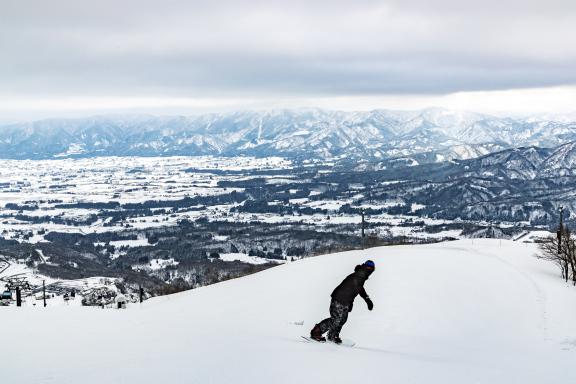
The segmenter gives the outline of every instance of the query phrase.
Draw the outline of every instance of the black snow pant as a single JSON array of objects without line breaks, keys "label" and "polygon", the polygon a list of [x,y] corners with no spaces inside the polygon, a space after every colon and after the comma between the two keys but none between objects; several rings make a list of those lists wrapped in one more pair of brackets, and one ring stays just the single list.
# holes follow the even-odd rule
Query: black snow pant
[{"label": "black snow pant", "polygon": [[332,300],[330,306],[330,318],[325,319],[318,324],[319,328],[322,333],[328,332],[328,339],[333,338],[339,336],[341,330],[344,324],[346,323],[350,309],[348,305],[341,304],[338,301]]}]

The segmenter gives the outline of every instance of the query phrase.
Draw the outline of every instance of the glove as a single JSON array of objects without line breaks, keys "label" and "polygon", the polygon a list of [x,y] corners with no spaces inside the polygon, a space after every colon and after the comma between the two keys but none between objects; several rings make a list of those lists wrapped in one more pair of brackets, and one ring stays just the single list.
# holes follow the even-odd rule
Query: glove
[{"label": "glove", "polygon": [[365,300],[369,310],[372,311],[373,307],[374,307],[373,303],[370,298],[367,297]]}]

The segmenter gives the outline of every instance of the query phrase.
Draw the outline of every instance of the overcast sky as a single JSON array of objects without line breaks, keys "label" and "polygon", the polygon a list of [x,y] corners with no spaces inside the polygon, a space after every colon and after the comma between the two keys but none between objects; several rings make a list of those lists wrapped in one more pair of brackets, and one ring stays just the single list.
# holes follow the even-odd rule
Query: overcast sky
[{"label": "overcast sky", "polygon": [[210,0],[106,0],[90,1],[68,0],[0,0],[0,119],[124,111],[180,113],[225,109],[312,106],[343,109],[389,108],[412,109],[435,105],[481,111],[542,112],[576,111],[576,1],[572,0],[345,0]]}]

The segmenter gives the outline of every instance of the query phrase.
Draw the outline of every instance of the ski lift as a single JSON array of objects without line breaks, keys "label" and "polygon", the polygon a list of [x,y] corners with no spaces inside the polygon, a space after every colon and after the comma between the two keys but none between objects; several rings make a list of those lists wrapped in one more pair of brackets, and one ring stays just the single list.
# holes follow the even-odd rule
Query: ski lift
[{"label": "ski lift", "polygon": [[12,292],[9,290],[5,290],[0,297],[1,300],[12,300]]}]

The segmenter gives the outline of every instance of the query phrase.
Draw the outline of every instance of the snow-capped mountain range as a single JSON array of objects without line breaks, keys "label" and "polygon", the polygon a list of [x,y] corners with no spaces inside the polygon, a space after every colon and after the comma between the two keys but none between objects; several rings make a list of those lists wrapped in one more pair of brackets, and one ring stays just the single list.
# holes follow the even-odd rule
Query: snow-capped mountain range
[{"label": "snow-capped mountain range", "polygon": [[365,112],[349,112],[312,109],[306,110],[251,111],[193,116],[158,117],[154,116],[102,116],[79,119],[54,119],[0,126],[0,157],[18,159],[44,159],[66,157],[116,156],[224,155],[281,156],[300,159],[317,158],[383,159],[427,153],[429,161],[473,158],[503,149],[524,146],[553,147],[576,140],[576,119],[565,117],[520,118],[502,117],[432,108],[419,111],[400,111],[376,110]]}]

